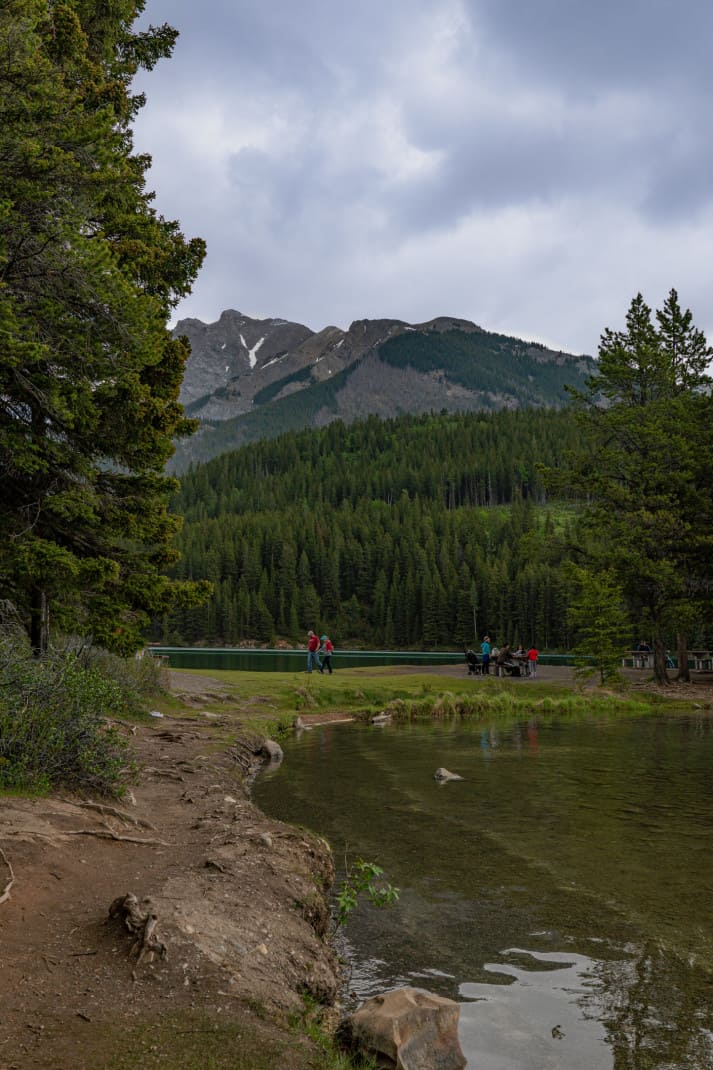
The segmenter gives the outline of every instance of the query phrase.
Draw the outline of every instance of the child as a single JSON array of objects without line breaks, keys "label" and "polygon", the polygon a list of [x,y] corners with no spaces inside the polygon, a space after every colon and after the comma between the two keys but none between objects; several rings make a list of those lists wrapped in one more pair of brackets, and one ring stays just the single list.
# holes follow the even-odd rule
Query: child
[{"label": "child", "polygon": [[536,674],[538,654],[538,651],[533,644],[529,649],[527,654],[527,658],[529,670],[529,676],[532,678],[536,678]]}]

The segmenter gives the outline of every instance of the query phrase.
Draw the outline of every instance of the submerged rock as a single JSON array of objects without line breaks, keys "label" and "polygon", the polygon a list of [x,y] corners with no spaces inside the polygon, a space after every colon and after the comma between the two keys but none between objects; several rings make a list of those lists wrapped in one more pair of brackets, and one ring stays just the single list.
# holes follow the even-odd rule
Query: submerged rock
[{"label": "submerged rock", "polygon": [[382,711],[382,712],[371,717],[371,723],[374,725],[381,725],[391,723],[391,714]]},{"label": "submerged rock", "polygon": [[434,774],[434,779],[441,781],[459,781],[464,779],[463,777],[450,771],[443,767],[439,767]]}]

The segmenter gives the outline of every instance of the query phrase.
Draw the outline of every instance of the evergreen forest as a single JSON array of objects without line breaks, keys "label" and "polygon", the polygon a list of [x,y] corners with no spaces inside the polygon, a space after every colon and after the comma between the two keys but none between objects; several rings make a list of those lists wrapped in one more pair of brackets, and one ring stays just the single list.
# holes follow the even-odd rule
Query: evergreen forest
[{"label": "evergreen forest", "polygon": [[384,421],[373,417],[348,426],[338,421],[321,430],[293,432],[221,456],[187,473],[171,509],[185,516],[177,578],[211,580],[215,591],[211,602],[164,616],[155,637],[170,643],[209,644],[270,643],[280,638],[299,643],[308,627],[328,631],[338,645],[408,648],[454,647],[471,643],[486,630],[499,641],[535,643],[547,649],[568,648],[568,587],[562,568],[576,542],[577,502],[549,502],[538,466],[558,468],[577,441],[578,430],[571,411],[530,409],[489,413],[406,416]]},{"label": "evergreen forest", "polygon": [[595,658],[602,684],[616,672],[623,649],[646,637],[653,651],[655,678],[667,682],[667,649],[676,648],[680,679],[688,679],[688,650],[713,645],[713,482],[711,475],[713,381],[708,373],[713,351],[673,289],[654,315],[639,293],[631,302],[624,330],[604,330],[596,373],[587,378],[584,389],[570,388],[571,404],[563,409],[524,408],[474,413],[414,415],[286,433],[215,459],[187,473],[172,509],[185,516],[176,581],[212,583],[212,601],[166,613],[157,632],[166,643],[227,643],[299,641],[308,628],[328,631],[338,646],[456,648],[476,643],[487,631],[497,644],[520,643],[548,650],[573,650],[583,665]]}]

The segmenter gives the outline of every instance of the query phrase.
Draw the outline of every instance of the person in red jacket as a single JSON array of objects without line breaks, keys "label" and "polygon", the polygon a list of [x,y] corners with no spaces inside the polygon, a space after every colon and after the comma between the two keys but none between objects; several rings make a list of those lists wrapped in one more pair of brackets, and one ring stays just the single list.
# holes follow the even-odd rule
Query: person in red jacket
[{"label": "person in red jacket", "polygon": [[331,659],[334,647],[330,638],[326,635],[322,635],[320,653],[322,657],[322,673],[326,667],[330,675],[333,673],[331,662]]},{"label": "person in red jacket", "polygon": [[308,630],[308,651],[307,672],[311,674],[314,663],[319,671],[323,672],[319,656],[320,639],[312,630]]},{"label": "person in red jacket", "polygon": [[538,651],[533,644],[529,649],[527,653],[527,659],[530,677],[535,678],[537,669]]}]

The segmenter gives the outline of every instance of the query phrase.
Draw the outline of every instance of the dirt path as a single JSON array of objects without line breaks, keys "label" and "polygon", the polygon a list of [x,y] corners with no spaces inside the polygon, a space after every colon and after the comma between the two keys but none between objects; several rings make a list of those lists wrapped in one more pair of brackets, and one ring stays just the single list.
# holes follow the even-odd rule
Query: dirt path
[{"label": "dirt path", "polygon": [[[102,811],[77,798],[3,799],[0,814],[0,895],[14,872],[9,898],[0,904],[0,1070],[93,1070],[136,1067],[305,1067],[313,1065],[311,1048],[280,1024],[303,1007],[300,991],[328,1001],[337,991],[335,964],[321,937],[328,919],[323,893],[332,878],[331,856],[321,840],[265,818],[248,800],[242,781],[255,757],[248,748],[226,745],[224,721],[191,714],[138,725],[132,740],[143,771],[131,797]],[[112,900],[131,891],[158,916],[158,936],[167,946],[167,958],[137,961],[130,934],[107,916]],[[237,1061],[234,1043],[226,1049],[226,1037],[238,1037],[247,1062]],[[187,692],[192,683],[182,674],[181,687]],[[191,1062],[194,1040],[201,1054]],[[200,677],[201,695],[210,683]]]}]

